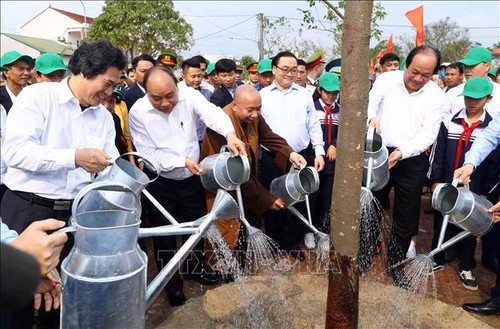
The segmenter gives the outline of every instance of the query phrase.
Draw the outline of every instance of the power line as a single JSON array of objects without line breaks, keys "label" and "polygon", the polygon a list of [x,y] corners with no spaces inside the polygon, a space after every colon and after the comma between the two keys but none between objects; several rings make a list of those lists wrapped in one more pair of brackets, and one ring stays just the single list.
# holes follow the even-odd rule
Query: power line
[{"label": "power line", "polygon": [[[211,36],[219,33],[231,28],[242,24],[254,18],[255,17],[251,17],[245,20],[227,27],[223,28],[220,29],[220,30],[213,33],[208,34],[199,38],[193,40],[195,41]],[[238,37],[242,37],[240,36],[238,35]],[[232,32],[231,32],[231,33],[235,34]],[[228,32],[230,32],[229,30]]]}]

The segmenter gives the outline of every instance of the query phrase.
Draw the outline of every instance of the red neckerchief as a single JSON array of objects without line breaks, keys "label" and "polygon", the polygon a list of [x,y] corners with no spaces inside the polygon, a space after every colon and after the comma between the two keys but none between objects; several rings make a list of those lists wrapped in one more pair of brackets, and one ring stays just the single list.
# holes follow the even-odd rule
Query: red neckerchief
[{"label": "red neckerchief", "polygon": [[464,118],[462,118],[461,121],[462,126],[464,130],[459,137],[455,156],[455,162],[454,169],[456,170],[459,166],[460,157],[462,152],[462,142],[464,142],[464,146],[463,149],[466,150],[472,133],[475,128],[482,124],[481,120],[476,121],[475,123],[469,126],[467,124]]},{"label": "red neckerchief", "polygon": [[328,136],[327,140],[328,146],[331,145],[332,138],[332,134],[331,129],[333,125],[333,114],[334,106],[332,105],[329,106],[327,105],[324,106],[325,113],[324,122],[328,124],[328,131],[327,136]]}]

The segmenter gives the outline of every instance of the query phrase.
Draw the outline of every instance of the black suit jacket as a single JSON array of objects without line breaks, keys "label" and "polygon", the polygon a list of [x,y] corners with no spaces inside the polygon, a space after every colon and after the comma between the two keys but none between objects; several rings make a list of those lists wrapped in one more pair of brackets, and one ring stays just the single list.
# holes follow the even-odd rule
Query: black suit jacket
[{"label": "black suit jacket", "polygon": [[143,97],[145,94],[140,88],[137,82],[135,82],[132,87],[126,90],[125,95],[125,102],[129,111],[137,100]]},{"label": "black suit jacket", "polygon": [[215,90],[210,99],[210,102],[222,108],[229,104],[233,101],[233,98],[230,93],[225,87],[221,85],[220,87]]},{"label": "black suit jacket", "polygon": [[5,86],[0,88],[0,92],[1,104],[5,109],[7,114],[12,106],[12,101],[6,87]]}]

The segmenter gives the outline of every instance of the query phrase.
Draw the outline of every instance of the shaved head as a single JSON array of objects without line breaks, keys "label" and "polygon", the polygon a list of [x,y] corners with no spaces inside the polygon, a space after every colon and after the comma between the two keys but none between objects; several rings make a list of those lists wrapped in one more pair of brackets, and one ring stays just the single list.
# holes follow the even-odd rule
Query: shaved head
[{"label": "shaved head", "polygon": [[253,86],[247,85],[242,85],[237,87],[235,91],[235,95],[233,103],[233,110],[236,116],[239,120],[241,122],[249,123],[256,122],[260,113],[261,107],[261,97],[258,91]]},{"label": "shaved head", "polygon": [[260,100],[260,95],[258,91],[253,86],[244,84],[236,88],[234,98],[235,102],[240,102],[246,100],[244,99],[253,98],[259,98]]}]

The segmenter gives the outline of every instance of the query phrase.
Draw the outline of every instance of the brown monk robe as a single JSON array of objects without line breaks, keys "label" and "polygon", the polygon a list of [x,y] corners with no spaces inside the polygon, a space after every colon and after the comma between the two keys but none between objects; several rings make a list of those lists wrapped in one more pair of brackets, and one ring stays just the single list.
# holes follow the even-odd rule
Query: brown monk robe
[{"label": "brown monk robe", "polygon": [[[249,180],[241,186],[245,215],[248,221],[254,226],[259,227],[261,216],[277,202],[277,198],[261,185],[256,176],[258,161],[258,149],[260,144],[270,150],[275,156],[275,164],[285,172],[289,164],[290,155],[293,151],[284,139],[272,131],[260,114],[260,96],[257,91],[246,88],[252,86],[241,86],[236,89],[235,100],[229,104],[223,109],[230,117],[236,132],[236,136],[245,143],[251,171]],[[215,224],[232,250],[236,249],[240,228],[240,221],[233,219],[216,221]],[[226,139],[222,136],[207,128],[201,150],[201,159],[220,152],[221,147],[226,144]],[[215,194],[207,191],[207,209],[211,208]]]}]

